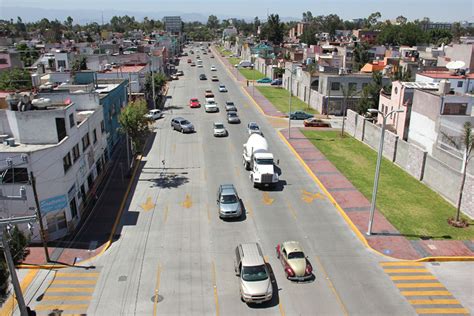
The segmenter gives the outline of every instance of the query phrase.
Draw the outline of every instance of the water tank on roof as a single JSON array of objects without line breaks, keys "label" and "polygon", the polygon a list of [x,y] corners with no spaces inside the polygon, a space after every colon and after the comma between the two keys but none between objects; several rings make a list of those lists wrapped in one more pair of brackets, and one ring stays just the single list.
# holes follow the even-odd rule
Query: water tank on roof
[{"label": "water tank on roof", "polygon": [[37,98],[39,99],[35,99],[31,102],[35,107],[40,108],[45,108],[52,105],[51,99],[47,98]]},{"label": "water tank on roof", "polygon": [[439,87],[438,92],[441,94],[448,94],[450,92],[451,88],[451,86],[449,80],[444,79],[439,82]]}]

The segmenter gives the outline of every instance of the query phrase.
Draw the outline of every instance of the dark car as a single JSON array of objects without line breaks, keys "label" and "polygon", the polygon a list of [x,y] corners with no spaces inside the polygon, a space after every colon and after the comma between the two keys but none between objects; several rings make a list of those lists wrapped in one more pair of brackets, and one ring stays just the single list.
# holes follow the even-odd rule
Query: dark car
[{"label": "dark car", "polygon": [[200,74],[199,77],[200,80],[207,80],[207,78],[205,74]]},{"label": "dark car", "polygon": [[307,127],[331,127],[330,123],[324,121],[319,119],[314,118],[310,118],[305,120],[304,121],[304,126]]},{"label": "dark car", "polygon": [[303,111],[296,111],[291,113],[290,112],[289,118],[295,120],[304,120],[309,118],[313,118],[314,116],[311,114],[307,113]]},{"label": "dark car", "polygon": [[280,85],[282,84],[282,80],[280,79],[274,79],[271,83],[271,85]]}]

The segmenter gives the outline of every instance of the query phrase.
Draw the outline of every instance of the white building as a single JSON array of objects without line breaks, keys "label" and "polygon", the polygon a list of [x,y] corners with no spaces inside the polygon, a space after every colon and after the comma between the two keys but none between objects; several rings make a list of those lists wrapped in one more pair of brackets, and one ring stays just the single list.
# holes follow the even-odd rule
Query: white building
[{"label": "white building", "polygon": [[[94,192],[103,174],[107,160],[105,152],[107,145],[102,108],[99,104],[99,95],[63,92],[49,93],[47,97],[29,102],[28,97],[23,101],[24,106],[16,106],[18,98],[9,101],[10,109],[0,111],[0,137],[9,140],[0,145],[0,169],[2,173],[0,187],[2,199],[0,199],[0,217],[31,215],[35,213],[36,205],[29,177],[31,172],[35,175],[39,203],[48,240],[53,240],[63,237],[75,228],[81,218],[86,204],[94,198]],[[18,196],[22,185],[26,190],[26,200],[13,200],[3,198],[7,196]],[[39,225],[34,225],[33,241],[39,239],[38,229]],[[32,103],[39,108],[32,108]]]}]

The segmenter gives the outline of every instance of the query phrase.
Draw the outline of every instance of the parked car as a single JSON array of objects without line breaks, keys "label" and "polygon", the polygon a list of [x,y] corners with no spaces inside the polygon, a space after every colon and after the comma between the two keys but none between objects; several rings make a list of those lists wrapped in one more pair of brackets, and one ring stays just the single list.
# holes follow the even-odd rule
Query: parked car
[{"label": "parked car", "polygon": [[247,126],[247,130],[249,135],[254,134],[254,133],[257,134],[263,135],[262,130],[261,132],[260,128],[256,122],[249,122]]},{"label": "parked car", "polygon": [[189,65],[192,67],[195,67],[196,66],[195,62],[193,62]]},{"label": "parked car", "polygon": [[314,116],[311,114],[307,113],[303,111],[296,111],[289,114],[290,119],[297,120],[304,120],[309,118],[313,118]]},{"label": "parked car", "polygon": [[205,108],[205,112],[211,113],[218,112],[219,112],[219,109],[217,103],[214,101],[209,100],[204,106]]},{"label": "parked car", "polygon": [[320,119],[314,118],[310,118],[303,121],[305,127],[331,127],[331,124]]},{"label": "parked car", "polygon": [[237,109],[234,103],[235,102],[230,101],[226,101],[225,106],[226,111],[232,111],[237,112]]},{"label": "parked car", "polygon": [[202,64],[198,64],[197,67],[198,68],[203,68],[203,65]]},{"label": "parked car", "polygon": [[191,59],[187,59],[187,63],[192,63],[192,60]]},{"label": "parked car", "polygon": [[171,120],[171,128],[172,126],[173,130],[177,130],[183,133],[187,132],[191,133],[194,132],[194,127],[192,123],[185,119],[181,117],[176,117]]},{"label": "parked car", "polygon": [[236,247],[235,251],[234,270],[236,275],[240,277],[240,294],[242,302],[251,303],[262,303],[271,300],[273,295],[273,288],[269,272],[260,245],[257,243],[248,243],[246,244],[240,244]]},{"label": "parked car", "polygon": [[235,64],[236,69],[237,68],[242,68],[240,67],[246,68],[248,67],[253,68],[254,65],[249,61],[241,61],[237,64]]},{"label": "parked car", "polygon": [[276,250],[277,257],[280,261],[284,269],[285,274],[288,279],[294,281],[305,281],[310,280],[314,277],[313,274],[313,270],[311,265],[304,253],[298,241],[287,241],[277,245]]},{"label": "parked car", "polygon": [[228,91],[224,84],[220,84],[219,87],[219,92],[228,92]]},{"label": "parked car", "polygon": [[257,83],[270,83],[273,81],[269,78],[267,77],[263,77],[265,78],[262,78],[258,80],[257,79]]},{"label": "parked car", "polygon": [[145,116],[145,117],[151,120],[156,120],[162,117],[163,117],[163,113],[158,109],[151,109]]},{"label": "parked car", "polygon": [[212,71],[217,71],[217,69],[213,64],[210,69]]},{"label": "parked car", "polygon": [[214,58],[214,54],[213,56],[211,53],[210,58]]},{"label": "parked car", "polygon": [[184,74],[185,73],[181,70],[180,70],[176,72],[176,75],[179,76],[183,76]]},{"label": "parked car", "polygon": [[175,74],[173,74],[170,76],[171,80],[178,80],[179,79],[177,75]]},{"label": "parked car", "polygon": [[200,80],[207,80],[207,78],[205,74],[200,74],[199,77]]},{"label": "parked car", "polygon": [[227,119],[228,123],[236,123],[236,124],[240,123],[240,118],[238,116],[237,112],[232,111],[228,111],[230,112],[227,112]]},{"label": "parked car", "polygon": [[242,215],[242,211],[240,199],[235,188],[233,184],[224,184],[219,186],[217,194],[217,201],[219,216],[221,218],[239,217]]},{"label": "parked car", "polygon": [[220,136],[227,136],[228,133],[223,123],[221,123],[215,122],[213,125],[213,135],[217,137]]},{"label": "parked car", "polygon": [[271,83],[271,85],[280,85],[282,84],[282,80],[278,78],[279,79],[274,79]]},{"label": "parked car", "polygon": [[199,100],[196,98],[191,98],[189,101],[189,107],[192,108],[199,108],[201,106]]},{"label": "parked car", "polygon": [[211,81],[219,81],[218,77],[215,75],[214,74],[211,78]]}]

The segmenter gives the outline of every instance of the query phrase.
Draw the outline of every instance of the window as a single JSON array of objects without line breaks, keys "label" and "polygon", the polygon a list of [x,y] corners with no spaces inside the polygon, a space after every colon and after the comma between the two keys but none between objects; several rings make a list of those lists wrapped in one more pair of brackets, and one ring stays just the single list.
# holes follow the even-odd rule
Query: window
[{"label": "window", "polygon": [[56,127],[58,139],[58,143],[62,141],[67,135],[65,125],[65,119],[63,118],[55,118],[56,123]]},{"label": "window", "polygon": [[73,148],[73,160],[75,163],[80,156],[79,145],[79,144],[76,144]]},{"label": "window", "polygon": [[93,131],[93,142],[94,144],[97,143],[97,131],[95,128]]},{"label": "window", "polygon": [[7,59],[3,58],[0,58],[0,64],[8,64],[8,63]]},{"label": "window", "polygon": [[357,83],[353,82],[350,82],[348,85],[349,92],[350,91],[357,91]]},{"label": "window", "polygon": [[72,165],[70,153],[67,153],[65,157],[64,155],[63,161],[64,171],[65,173],[69,170]]},{"label": "window", "polygon": [[87,178],[89,192],[92,189],[93,185],[93,176],[92,171]]},{"label": "window", "polygon": [[84,153],[86,149],[87,149],[90,144],[89,134],[87,132],[82,138],[83,151]]},{"label": "window", "polygon": [[101,133],[104,133],[105,131],[105,125],[103,119],[100,124],[101,129]]},{"label": "window", "polygon": [[57,61],[58,67],[59,68],[61,67],[66,68],[66,61],[64,60],[59,60]]},{"label": "window", "polygon": [[74,218],[77,217],[77,206],[75,197],[72,197],[74,198],[70,201],[69,205],[70,204],[71,215],[73,219]]},{"label": "window", "polygon": [[458,88],[462,88],[463,86],[463,81],[459,81],[458,80],[457,85]]},{"label": "window", "polygon": [[102,167],[103,161],[102,163],[102,158],[99,158],[97,162],[96,163],[96,167],[97,175],[100,175],[102,171]]},{"label": "window", "polygon": [[75,126],[74,118],[74,114],[72,112],[69,116],[70,129],[71,128]]},{"label": "window", "polygon": [[51,234],[63,229],[67,228],[66,218],[64,212],[61,212],[57,214],[48,214],[47,218],[46,219],[48,228],[47,229],[49,234]]},{"label": "window", "polygon": [[0,179],[2,184],[9,183],[28,183],[29,181],[28,173],[27,168],[10,168],[1,172]]},{"label": "window", "polygon": [[445,115],[466,115],[467,107],[467,103],[445,103],[444,105],[442,114]]},{"label": "window", "polygon": [[332,82],[331,85],[331,89],[332,91],[336,91],[340,89],[340,83],[338,82]]}]

